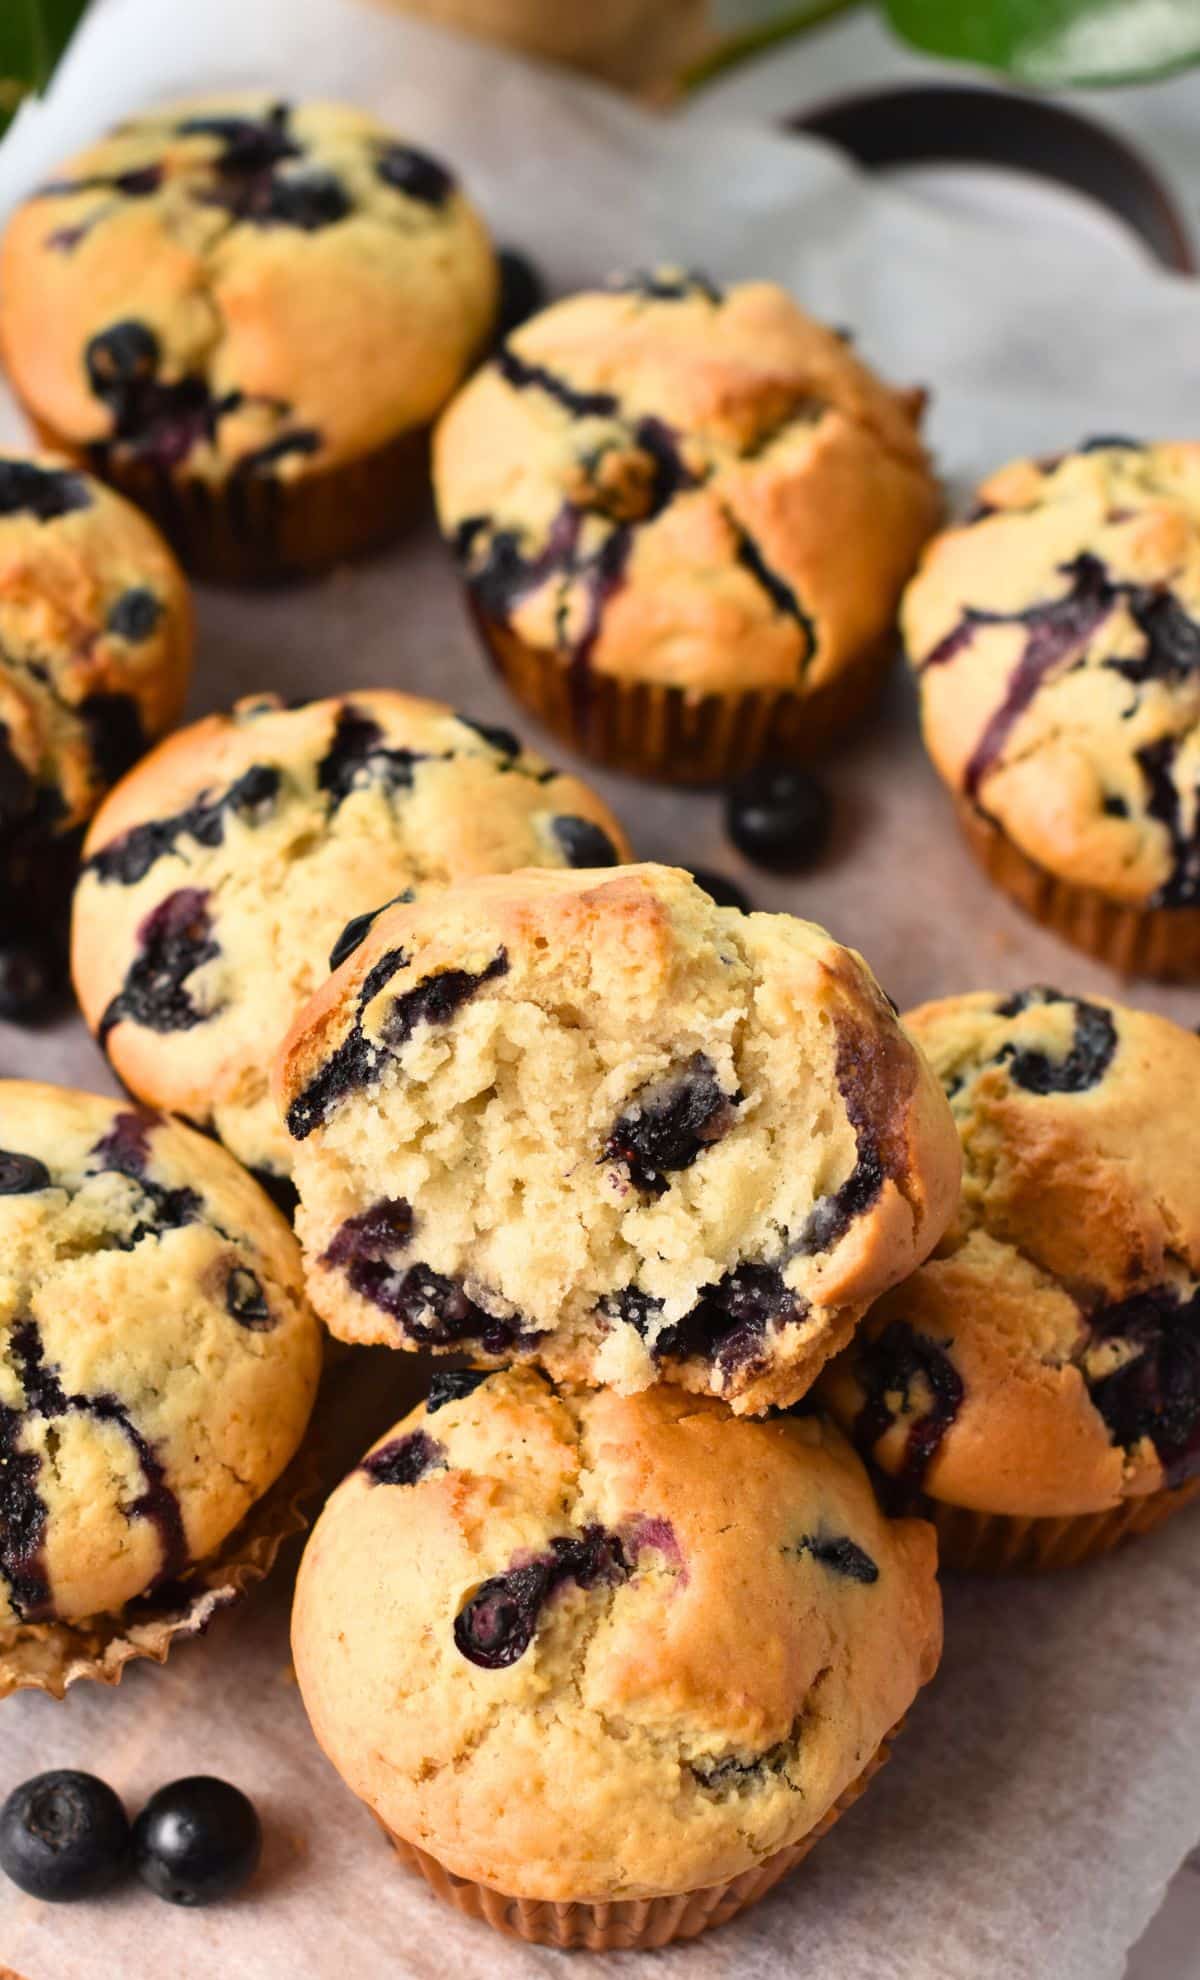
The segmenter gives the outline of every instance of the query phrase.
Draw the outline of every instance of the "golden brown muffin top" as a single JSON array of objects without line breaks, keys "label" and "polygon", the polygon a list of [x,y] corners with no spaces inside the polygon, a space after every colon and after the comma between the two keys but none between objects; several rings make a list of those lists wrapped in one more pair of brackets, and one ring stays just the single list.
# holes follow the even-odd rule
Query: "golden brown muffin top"
[{"label": "golden brown muffin top", "polygon": [[663,1388],[632,1399],[553,1385],[530,1370],[435,1377],[428,1404],[397,1425],[332,1496],[303,1557],[292,1626],[296,1670],[313,1729],[335,1767],[387,1826],[462,1875],[524,1897],[608,1900],[674,1893],[727,1880],[807,1834],[871,1757],[938,1664],[942,1626],[931,1528],[881,1515],[862,1467],[836,1431],[816,1418],[739,1422],[715,1404]]},{"label": "golden brown muffin top", "polygon": [[477,725],[442,704],[390,691],[360,691],[287,708],[276,694],[252,697],[173,734],[112,792],[90,829],[73,913],[73,969],[82,1012],[126,1083],[144,1098],[215,1128],[240,1161],[285,1177],[291,1148],[266,1090],[271,1057],[299,1007],[328,974],[331,951],[348,954],[373,911],[401,896],[488,871],[617,862],[630,852],[619,824],[583,782],[556,771],[504,729]]},{"label": "golden brown muffin top", "polygon": [[211,480],[269,474],[291,479],[361,454],[431,420],[490,332],[497,296],[496,265],[483,225],[444,165],[400,140],[361,109],[236,95],[175,104],[135,117],[69,162],[17,209],[2,244],[0,334],[14,387],[39,420],[69,445],[93,449],[99,466],[110,450]]},{"label": "golden brown muffin top", "polygon": [[30,1082],[0,1080],[0,1625],[109,1615],[162,1582],[178,1580],[217,1549],[284,1468],[303,1436],[321,1365],[319,1327],[304,1298],[297,1245],[288,1227],[250,1177],[219,1147],[186,1127],[128,1103]]},{"label": "golden brown muffin top", "polygon": [[985,1512],[1049,1517],[1104,1511],[1126,1497],[1182,1482],[1200,1469],[1200,1174],[1194,1159],[1194,1096],[1200,1077],[1200,1038],[1166,1019],[1110,1002],[1037,989],[1005,997],[980,992],[923,1006],[905,1020],[945,1086],[963,1145],[964,1177],[959,1215],[934,1256],[873,1308],[846,1355],[827,1372],[822,1394],[844,1427],[901,1489]]},{"label": "golden brown muffin top", "polygon": [[521,327],[448,407],[435,436],[435,483],[441,520],[479,613],[574,668],[698,689],[822,686],[886,634],[902,585],[939,514],[939,499],[916,428],[922,396],[885,387],[836,334],[809,318],[783,289],[762,281],[721,289],[702,275],[662,269],[561,301]]},{"label": "golden brown muffin top", "polygon": [[928,1255],[952,1213],[960,1178],[957,1140],[944,1098],[862,959],[812,923],[718,907],[685,872],[644,864],[610,873],[531,871],[472,880],[382,913],[361,946],[301,1011],[275,1065],[276,1095],[293,1139],[299,1230],[313,1302],[342,1338],[536,1360],[557,1376],[636,1390],[663,1379],[725,1397],[738,1412],[796,1400],[871,1301]]},{"label": "golden brown muffin top", "polygon": [[179,566],[155,528],[129,503],[55,456],[2,452],[0,456],[0,834],[69,831],[90,817],[106,790],[181,711],[190,668],[193,634],[190,596]]},{"label": "golden brown muffin top", "polygon": [[904,599],[903,624],[907,647],[920,681],[924,738],[938,771],[961,800],[973,805],[1029,858],[1059,878],[1136,907],[1189,907],[1200,901],[1200,444],[1138,444],[1107,439],[1048,462],[1015,461],[984,482],[974,516],[933,541]]}]

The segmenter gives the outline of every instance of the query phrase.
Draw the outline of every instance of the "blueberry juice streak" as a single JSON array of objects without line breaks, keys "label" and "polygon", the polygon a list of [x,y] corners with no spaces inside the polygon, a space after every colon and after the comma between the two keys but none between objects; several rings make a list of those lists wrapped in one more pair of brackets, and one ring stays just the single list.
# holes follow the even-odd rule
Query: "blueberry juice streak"
[{"label": "blueberry juice streak", "polygon": [[866,1395],[853,1426],[852,1437],[863,1456],[871,1460],[878,1445],[902,1414],[906,1415],[914,1408],[911,1397],[919,1384],[929,1399],[909,1423],[900,1468],[888,1472],[885,1482],[891,1510],[903,1511],[919,1498],[929,1467],[964,1402],[963,1380],[941,1347],[905,1321],[893,1321],[874,1339],[867,1339],[856,1352],[856,1376]]},{"label": "blueberry juice streak", "polygon": [[132,1423],[124,1406],[111,1393],[67,1394],[55,1369],[45,1364],[41,1335],[35,1320],[25,1318],[12,1329],[9,1351],[24,1394],[21,1407],[0,1406],[0,1574],[7,1583],[12,1605],[24,1622],[53,1618],[51,1587],[43,1551],[49,1509],[37,1490],[42,1461],[38,1454],[21,1448],[23,1432],[30,1422],[52,1423],[77,1413],[115,1426],[128,1441],[144,1481],[140,1493],[124,1508],[127,1519],[145,1519],[155,1527],[160,1545],[160,1568],[150,1584],[151,1589],[179,1575],[189,1562],[181,1509],[152,1445]]},{"label": "blueberry juice streak", "polygon": [[571,1583],[585,1591],[600,1585],[614,1586],[628,1579],[633,1570],[619,1537],[597,1524],[586,1527],[579,1536],[555,1537],[545,1552],[514,1563],[507,1570],[486,1580],[461,1608],[454,1622],[454,1643],[462,1656],[480,1668],[491,1670],[509,1667],[523,1656],[534,1638],[543,1608],[560,1589]]}]

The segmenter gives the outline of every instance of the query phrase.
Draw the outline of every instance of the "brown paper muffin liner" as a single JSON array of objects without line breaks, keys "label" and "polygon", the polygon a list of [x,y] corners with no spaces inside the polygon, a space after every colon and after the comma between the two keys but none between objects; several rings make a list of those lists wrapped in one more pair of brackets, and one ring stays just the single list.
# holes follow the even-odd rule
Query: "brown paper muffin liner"
[{"label": "brown paper muffin liner", "polygon": [[237,1603],[252,1585],[268,1575],[285,1540],[304,1530],[309,1521],[303,1503],[312,1496],[318,1481],[317,1463],[310,1446],[305,1445],[217,1552],[182,1579],[135,1601],[121,1615],[101,1616],[82,1622],[24,1623],[0,1630],[0,1700],[19,1689],[37,1688],[61,1700],[71,1685],[86,1678],[112,1687],[119,1683],[129,1662],[147,1659],[162,1664],[177,1641],[202,1634],[216,1615]]},{"label": "brown paper muffin liner", "polygon": [[504,625],[473,607],[475,621],[494,665],[515,697],[565,743],[599,764],[666,782],[696,785],[721,783],[769,759],[802,759],[817,754],[867,711],[877,698],[892,661],[892,647],[884,644],[845,668],[834,680],[806,694],[776,688],[702,693],[649,682],[629,681],[579,667],[567,656],[530,647]]},{"label": "brown paper muffin liner", "polygon": [[437,1897],[463,1914],[509,1936],[566,1950],[614,1951],[658,1949],[676,1941],[690,1939],[727,1922],[758,1900],[800,1863],[854,1802],[890,1756],[891,1745],[902,1729],[903,1719],[883,1740],[874,1755],[811,1831],[796,1843],[774,1853],[761,1864],[724,1883],[685,1893],[648,1899],[603,1902],[538,1900],[511,1896],[450,1872],[436,1859],[380,1824],[404,1866],[420,1874]]},{"label": "brown paper muffin liner", "polygon": [[1178,980],[1200,980],[1200,908],[1138,908],[1119,903],[1094,890],[1063,881],[1028,858],[1002,832],[965,800],[956,800],[956,812],[967,840],[988,877],[1032,916],[1067,941],[1126,974]]},{"label": "brown paper muffin liner", "polygon": [[922,1504],[922,1514],[937,1528],[940,1566],[964,1573],[995,1574],[1020,1571],[1047,1571],[1074,1566],[1105,1554],[1126,1539],[1152,1532],[1179,1510],[1200,1496],[1199,1476],[1182,1485],[1130,1499],[1103,1513],[1056,1518],[991,1515],[928,1500]]},{"label": "brown paper muffin liner", "polygon": [[98,448],[75,446],[24,408],[43,444],[71,458],[131,500],[160,527],[190,574],[217,583],[240,585],[271,584],[291,575],[311,574],[378,549],[416,522],[430,503],[428,429],[414,429],[361,457],[292,479],[269,474],[232,474],[217,482]]}]

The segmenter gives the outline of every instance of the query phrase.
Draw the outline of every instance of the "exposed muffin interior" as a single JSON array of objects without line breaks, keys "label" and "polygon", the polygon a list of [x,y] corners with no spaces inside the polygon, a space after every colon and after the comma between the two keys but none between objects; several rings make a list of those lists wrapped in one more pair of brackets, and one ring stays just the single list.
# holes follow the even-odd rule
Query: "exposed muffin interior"
[{"label": "exposed muffin interior", "polygon": [[382,915],[359,950],[299,1017],[277,1067],[277,1092],[294,1144],[301,1235],[313,1299],[334,1331],[349,1339],[537,1358],[554,1373],[635,1389],[661,1378],[722,1394],[739,1410],[794,1400],[848,1334],[865,1303],[931,1249],[953,1207],[959,1164],[946,1103],[863,962],[810,923],[719,908],[682,872],[644,866],[615,875],[530,873],[469,883]]},{"label": "exposed muffin interior", "polygon": [[212,1128],[247,1165],[286,1178],[291,1148],[267,1092],[270,1058],[295,1012],[327,974],[331,955],[344,960],[385,902],[471,873],[522,866],[616,863],[629,849],[611,813],[585,785],[555,771],[504,729],[480,727],[437,703],[393,693],[364,692],[288,708],[273,694],[254,697],[175,735],[112,795],[90,831],[73,919],[74,976],[84,1016],[131,1089]]}]

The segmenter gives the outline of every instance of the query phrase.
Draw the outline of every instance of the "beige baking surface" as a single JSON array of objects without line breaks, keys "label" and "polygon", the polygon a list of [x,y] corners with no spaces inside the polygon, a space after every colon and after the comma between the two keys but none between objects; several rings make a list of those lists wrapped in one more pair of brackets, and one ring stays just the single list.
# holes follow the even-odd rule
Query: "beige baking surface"
[{"label": "beige baking surface", "polygon": [[[624,107],[336,0],[198,0],[184,12],[157,0],[107,0],[48,110],[0,152],[0,203],[114,114],[155,94],[241,80],[358,96],[460,161],[503,236],[533,248],[563,288],[617,265],[671,254],[730,273],[773,272],[832,320],[856,325],[867,353],[894,376],[934,384],[933,437],[945,470],[959,485],[1011,451],[1058,448],[1090,430],[1196,430],[1200,300],[1189,285],[1149,274],[1113,286],[1113,259],[972,229],[862,184],[828,155],[753,132],[667,131]],[[1200,1835],[1197,1515],[1130,1554],[1058,1582],[949,1590],[947,1660],[888,1770],[788,1888],[712,1940],[662,1956],[655,1968],[691,1980],[809,1974],[855,1980],[1115,1980],[1177,1864]],[[51,1908],[0,1890],[0,1955],[30,1980],[435,1980],[566,1972],[561,1956],[515,1948],[446,1913],[398,1870],[369,1817],[345,1794],[310,1740],[288,1665],[286,1571],[162,1670],[135,1668],[114,1694],[80,1685],[64,1705],[25,1695],[4,1704],[0,1791],[43,1765],[93,1766],[136,1802],[169,1776],[207,1769],[238,1779],[260,1802],[269,1835],[263,1876],[240,1901],[202,1914],[174,1911],[135,1891],[86,1908]],[[719,803],[601,778],[643,854],[736,873],[761,905],[815,916],[865,952],[902,1005],[948,989],[1048,981],[1079,990],[1121,990],[1108,974],[1032,928],[979,881],[919,750],[908,691],[899,676],[877,727],[827,765],[840,819],[830,855],[809,879],[773,882],[742,867],[723,839]],[[441,550],[430,534],[372,565],[284,595],[204,594],[194,714],[266,685],[293,696],[385,682],[439,694],[483,718],[523,725],[481,663]],[[337,1473],[422,1383],[418,1366],[383,1355],[347,1366]],[[0,1069],[110,1087],[102,1060],[76,1023],[31,1038],[0,1027]],[[1195,1023],[1200,995],[1133,985],[1128,995]],[[626,1975],[632,1959],[575,1957],[580,1973]]]}]

